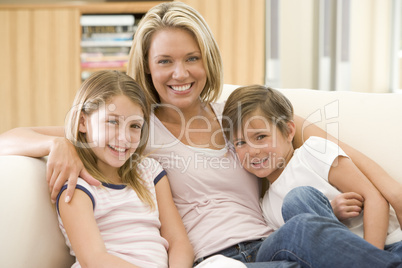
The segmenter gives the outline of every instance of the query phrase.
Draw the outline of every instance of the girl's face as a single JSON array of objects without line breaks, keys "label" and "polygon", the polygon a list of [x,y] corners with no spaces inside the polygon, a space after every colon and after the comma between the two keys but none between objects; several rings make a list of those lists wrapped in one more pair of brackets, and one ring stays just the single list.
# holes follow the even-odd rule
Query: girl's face
[{"label": "girl's face", "polygon": [[155,32],[152,36],[148,59],[150,72],[154,86],[158,92],[162,104],[170,104],[180,108],[185,108],[190,107],[195,103],[200,101],[199,97],[206,83],[206,72],[204,67],[200,49],[193,36],[185,30],[179,29],[166,29]]},{"label": "girl's face", "polygon": [[243,129],[240,129],[236,134],[233,142],[240,161],[242,165],[246,170],[260,178],[268,178],[272,183],[282,171],[282,170],[293,155],[293,150],[292,141],[295,131],[295,126],[293,122],[288,122],[289,136],[284,136],[281,131],[262,116],[258,114],[254,114],[244,119]]},{"label": "girl's face", "polygon": [[130,157],[135,151],[139,144],[141,135],[141,129],[144,123],[143,114],[141,107],[134,103],[127,96],[119,95],[111,98],[108,102],[103,104],[95,111],[89,115],[82,115],[79,131],[86,134],[87,141],[98,159],[97,162],[98,167],[105,176],[115,173]]}]

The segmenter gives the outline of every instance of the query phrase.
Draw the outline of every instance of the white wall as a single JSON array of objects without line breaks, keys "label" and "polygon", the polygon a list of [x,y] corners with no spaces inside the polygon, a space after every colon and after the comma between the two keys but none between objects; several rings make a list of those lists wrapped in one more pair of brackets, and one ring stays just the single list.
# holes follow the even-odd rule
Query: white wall
[{"label": "white wall", "polygon": [[[350,81],[350,90],[354,91],[375,92],[388,92],[390,88],[390,58],[391,36],[391,0],[351,0],[350,57],[351,64]],[[280,88],[317,88],[318,54],[318,0],[305,0],[301,1],[287,0],[280,0],[280,33],[281,83]]]}]

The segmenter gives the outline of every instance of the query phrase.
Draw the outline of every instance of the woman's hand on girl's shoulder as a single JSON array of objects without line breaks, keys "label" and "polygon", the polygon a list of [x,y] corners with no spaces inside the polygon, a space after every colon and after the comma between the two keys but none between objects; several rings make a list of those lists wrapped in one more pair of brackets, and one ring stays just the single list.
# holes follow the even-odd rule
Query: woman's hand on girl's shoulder
[{"label": "woman's hand on girl's shoulder", "polygon": [[92,177],[87,171],[78,155],[74,146],[70,141],[63,137],[58,137],[53,140],[49,155],[48,157],[46,177],[51,195],[52,202],[56,201],[57,196],[65,182],[68,181],[68,186],[66,192],[65,202],[69,202],[73,196],[78,177],[80,177],[92,185],[100,185],[100,182]]}]

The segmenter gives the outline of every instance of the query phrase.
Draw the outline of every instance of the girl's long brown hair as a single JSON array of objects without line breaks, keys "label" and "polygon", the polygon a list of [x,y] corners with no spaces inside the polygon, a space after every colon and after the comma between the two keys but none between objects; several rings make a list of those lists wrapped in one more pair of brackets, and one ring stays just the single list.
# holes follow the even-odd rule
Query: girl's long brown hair
[{"label": "girl's long brown hair", "polygon": [[124,95],[141,108],[144,116],[144,123],[141,131],[140,142],[134,154],[123,166],[119,168],[118,173],[123,183],[132,187],[143,202],[148,204],[153,209],[155,205],[150,193],[143,180],[138,173],[137,168],[142,159],[142,155],[148,140],[148,136],[150,108],[145,95],[139,84],[134,81],[131,77],[121,72],[108,70],[94,73],[89,78],[84,81],[76,95],[72,108],[66,120],[66,136],[75,146],[80,158],[88,172],[95,178],[105,183],[111,183],[111,181],[100,172],[97,166],[97,158],[87,141],[85,133],[81,133],[79,130],[80,119],[83,113],[89,115],[98,109],[100,105],[106,104],[113,96]]}]

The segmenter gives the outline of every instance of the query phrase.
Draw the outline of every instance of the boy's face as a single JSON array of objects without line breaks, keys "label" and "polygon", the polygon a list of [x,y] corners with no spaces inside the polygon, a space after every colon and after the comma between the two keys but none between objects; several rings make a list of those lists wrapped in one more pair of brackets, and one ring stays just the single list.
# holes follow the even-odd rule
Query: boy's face
[{"label": "boy's face", "polygon": [[282,170],[293,155],[293,148],[292,141],[295,130],[295,126],[293,122],[288,122],[289,134],[288,136],[283,135],[279,128],[272,124],[262,116],[257,114],[254,114],[245,118],[242,123],[243,129],[238,130],[235,134],[233,143],[237,154],[240,160],[242,165],[246,170],[260,178],[268,178],[272,183],[271,178],[276,179],[282,171]]}]

